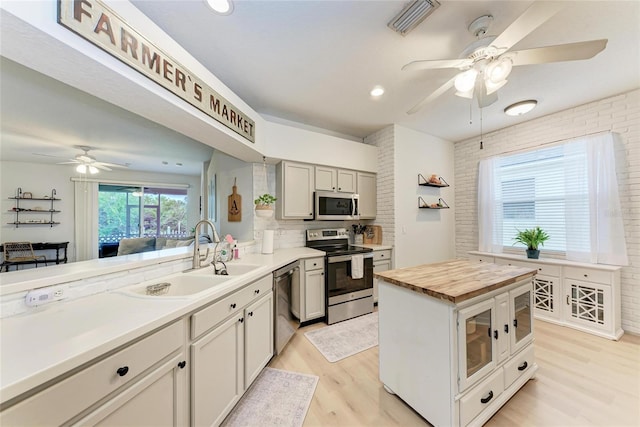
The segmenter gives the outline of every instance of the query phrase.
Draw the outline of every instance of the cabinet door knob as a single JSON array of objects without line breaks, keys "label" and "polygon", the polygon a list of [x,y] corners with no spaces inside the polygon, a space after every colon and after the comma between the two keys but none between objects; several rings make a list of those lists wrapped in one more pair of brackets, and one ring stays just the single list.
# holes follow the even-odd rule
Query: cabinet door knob
[{"label": "cabinet door knob", "polygon": [[231,305],[230,303],[230,307],[233,309],[237,308],[236,307],[236,303],[232,303]]},{"label": "cabinet door knob", "polygon": [[252,311],[247,314],[252,317],[253,316],[253,312]]},{"label": "cabinet door knob", "polygon": [[481,403],[485,404],[489,402],[493,397],[493,392],[491,391],[489,391],[488,395],[486,397],[482,398],[481,399]]},{"label": "cabinet door knob", "polygon": [[383,258],[384,256],[384,254],[381,254],[380,257]]},{"label": "cabinet door knob", "polygon": [[516,329],[518,327],[518,323],[517,318],[513,320],[513,325]]},{"label": "cabinet door knob", "polygon": [[116,371],[119,376],[124,376],[128,373],[129,369],[128,366],[124,366],[117,369],[117,371]]},{"label": "cabinet door knob", "polygon": [[338,190],[341,191],[341,187],[339,187]]},{"label": "cabinet door knob", "polygon": [[525,370],[528,366],[528,364],[525,360],[523,363],[524,364],[519,365],[517,369],[520,371],[521,371]]},{"label": "cabinet door knob", "polygon": [[255,293],[256,295],[260,293],[260,291],[261,290],[257,289],[254,291],[254,295]]},{"label": "cabinet door knob", "polygon": [[494,335],[493,333],[494,339],[496,339],[497,341],[498,337],[498,330],[494,330]]},{"label": "cabinet door knob", "polygon": [[186,365],[186,361],[182,361],[178,363],[178,367],[181,369],[184,369]]},{"label": "cabinet door knob", "polygon": [[241,323],[245,322],[244,321],[244,318],[240,318],[239,321]]},{"label": "cabinet door knob", "polygon": [[506,324],[504,326],[504,332],[507,333],[509,332],[509,326],[510,325]]},{"label": "cabinet door knob", "polygon": [[584,277],[586,278],[589,276],[586,274],[584,274]]}]

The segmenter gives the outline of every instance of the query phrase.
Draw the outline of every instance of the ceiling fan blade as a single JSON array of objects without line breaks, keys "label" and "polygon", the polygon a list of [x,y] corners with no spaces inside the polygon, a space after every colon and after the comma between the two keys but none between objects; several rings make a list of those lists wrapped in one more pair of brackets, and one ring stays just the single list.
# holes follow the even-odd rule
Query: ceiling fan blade
[{"label": "ceiling fan blade", "polygon": [[96,162],[91,164],[88,166],[92,166],[98,169],[104,170],[107,171],[112,171],[112,169],[104,164],[105,163],[98,162]]},{"label": "ceiling fan blade", "polygon": [[511,52],[513,62],[513,66],[535,64],[590,59],[600,52],[605,49],[608,41],[607,39],[596,40],[551,46],[524,50]]},{"label": "ceiling fan blade", "polygon": [[535,1],[531,6],[501,33],[491,44],[502,52],[508,50],[513,46],[538,27],[549,19],[565,6],[560,2],[545,2]]},{"label": "ceiling fan blade", "polygon": [[130,166],[126,164],[118,164],[106,162],[95,162],[92,164],[97,165],[101,165],[114,168],[127,168]]},{"label": "ceiling fan blade", "polygon": [[413,61],[403,66],[402,71],[413,70],[440,69],[451,68],[462,68],[470,66],[473,64],[473,61],[465,58],[465,59],[437,60],[421,60]]},{"label": "ceiling fan blade", "polygon": [[41,153],[31,153],[32,155],[45,157],[58,158],[67,159],[67,157],[65,156],[58,156],[49,154]]},{"label": "ceiling fan blade", "polygon": [[490,94],[488,94],[484,80],[481,78],[477,78],[474,93],[476,95],[479,107],[482,108],[486,107],[494,103],[498,100],[497,92],[493,92]]},{"label": "ceiling fan blade", "polygon": [[69,161],[55,163],[60,165],[69,164],[78,164],[83,163],[76,160],[67,160]]},{"label": "ceiling fan blade", "polygon": [[408,111],[407,114],[413,114],[420,110],[423,107],[437,98],[443,94],[448,90],[453,87],[456,76],[455,76],[449,80],[420,102]]}]

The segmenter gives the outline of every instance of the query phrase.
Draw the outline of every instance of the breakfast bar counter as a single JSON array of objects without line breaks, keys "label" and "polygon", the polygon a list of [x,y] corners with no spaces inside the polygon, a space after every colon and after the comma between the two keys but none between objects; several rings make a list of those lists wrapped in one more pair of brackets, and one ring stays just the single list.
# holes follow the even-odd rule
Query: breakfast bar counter
[{"label": "breakfast bar counter", "polygon": [[534,358],[532,311],[532,278],[537,273],[534,269],[461,260],[452,260],[443,262],[376,273],[375,277],[379,280],[379,340],[380,378],[386,390],[397,395],[433,425],[451,426],[482,425],[496,412],[534,375],[538,368]]}]

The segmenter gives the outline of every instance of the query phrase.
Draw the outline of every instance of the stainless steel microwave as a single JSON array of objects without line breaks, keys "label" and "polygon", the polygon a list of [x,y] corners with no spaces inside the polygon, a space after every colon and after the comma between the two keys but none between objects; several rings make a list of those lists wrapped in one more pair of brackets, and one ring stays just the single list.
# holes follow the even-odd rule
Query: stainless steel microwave
[{"label": "stainless steel microwave", "polygon": [[357,220],[360,218],[359,211],[359,195],[357,194],[332,192],[328,191],[319,191],[315,193],[315,207],[314,211],[316,220]]}]

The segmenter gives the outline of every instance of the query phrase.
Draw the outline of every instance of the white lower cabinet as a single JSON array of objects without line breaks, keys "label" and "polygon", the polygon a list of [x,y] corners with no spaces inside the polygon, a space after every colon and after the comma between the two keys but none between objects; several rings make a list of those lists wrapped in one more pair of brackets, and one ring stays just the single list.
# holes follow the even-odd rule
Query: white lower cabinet
[{"label": "white lower cabinet", "polygon": [[191,345],[191,408],[192,424],[199,426],[219,425],[244,393],[244,365],[243,361],[244,351],[244,329],[241,322],[242,316],[236,315],[226,321],[209,333]]},{"label": "white lower cabinet", "polygon": [[291,298],[291,309],[293,314],[302,322],[324,317],[326,309],[325,294],[325,270],[324,257],[306,259],[300,263],[300,282],[293,284]]},{"label": "white lower cabinet", "polygon": [[489,255],[475,252],[469,255],[476,262],[493,262],[500,264],[528,267],[538,270],[538,274],[533,278],[533,305],[535,318],[567,326],[600,336],[616,340],[624,334],[621,328],[620,268],[616,266],[584,264],[561,260],[551,260],[529,259],[512,255],[498,254]]},{"label": "white lower cabinet", "polygon": [[191,315],[191,326],[193,342],[191,348],[191,424],[199,426],[219,425],[229,413],[273,355],[273,307],[272,276],[268,275],[215,303]]},{"label": "white lower cabinet", "polygon": [[[483,424],[538,371],[534,356],[532,319],[532,289],[531,278],[457,304],[449,303],[381,281],[380,320],[380,377],[386,388],[397,394],[433,425],[462,426]],[[426,325],[417,331],[415,325]]]},{"label": "white lower cabinet", "polygon": [[0,412],[0,425],[59,425],[63,424],[98,425],[187,425],[186,361],[184,348],[185,336],[185,321],[178,321],[128,345],[111,355],[100,359],[80,371],[61,379],[52,385]]},{"label": "white lower cabinet", "polygon": [[[374,250],[373,265],[373,270],[374,274],[380,272],[390,270],[392,269],[392,257],[391,250],[380,250],[378,251]],[[374,302],[378,302],[378,280],[375,276],[373,282],[373,290]]]}]

